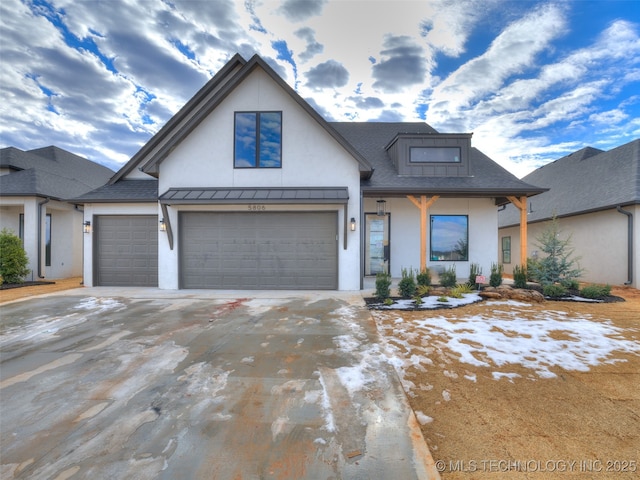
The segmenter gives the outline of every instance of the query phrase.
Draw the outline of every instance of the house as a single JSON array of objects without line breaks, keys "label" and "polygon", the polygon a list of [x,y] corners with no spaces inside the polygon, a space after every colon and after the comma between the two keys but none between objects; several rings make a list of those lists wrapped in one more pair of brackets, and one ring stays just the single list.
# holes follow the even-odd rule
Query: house
[{"label": "house", "polygon": [[511,198],[523,200],[544,190],[515,178],[471,145],[471,134],[441,134],[424,123],[328,123],[257,54],[247,62],[237,54],[104,185],[73,200],[84,207],[85,222],[91,225],[84,242],[85,285],[156,285],[163,289],[361,289],[364,277],[385,271],[399,277],[403,268],[456,265],[459,277],[468,276],[471,263],[479,263],[486,271],[497,258],[497,208]]},{"label": "house", "polygon": [[[530,201],[528,215],[528,240],[530,256],[537,257],[540,253],[537,239],[556,215],[563,238],[569,238],[574,251],[573,255],[584,270],[581,280],[590,283],[626,284],[640,289],[638,274],[640,270],[640,224],[638,220],[640,212],[640,140],[638,139],[607,151],[586,147],[540,168],[522,179],[550,190]],[[510,273],[517,262],[519,239],[518,214],[512,206],[507,206],[499,215],[501,246],[500,256],[506,272]]]},{"label": "house", "polygon": [[82,275],[83,212],[66,202],[66,198],[77,196],[103,185],[114,174],[112,170],[57,147],[48,147],[25,151],[12,147],[0,149],[0,229],[8,228],[21,238],[29,260],[28,268],[31,272],[27,280],[68,278]]}]

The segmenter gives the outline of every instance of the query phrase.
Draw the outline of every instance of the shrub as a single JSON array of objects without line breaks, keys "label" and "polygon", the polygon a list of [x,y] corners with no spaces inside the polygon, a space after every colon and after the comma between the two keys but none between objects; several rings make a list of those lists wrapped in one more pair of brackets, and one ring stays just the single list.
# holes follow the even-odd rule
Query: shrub
[{"label": "shrub", "polygon": [[385,304],[383,305],[389,306],[393,305],[394,302],[393,299],[389,298],[386,298],[383,303]]},{"label": "shrub", "polygon": [[3,282],[11,284],[24,282],[24,277],[29,273],[28,264],[28,258],[21,242],[20,238],[7,229],[3,229],[0,233],[0,274],[3,278]]},{"label": "shrub", "polygon": [[513,269],[514,287],[516,288],[520,288],[522,289],[527,288],[527,272],[521,266],[517,265]]},{"label": "shrub", "polygon": [[450,290],[449,295],[450,297],[454,298],[458,298],[458,299],[463,297],[463,294],[470,293],[473,291],[471,286],[465,283],[466,284],[459,284]]},{"label": "shrub", "polygon": [[438,297],[437,300],[439,302],[448,302],[448,297],[443,295],[443,296]]},{"label": "shrub", "polygon": [[535,277],[535,272],[539,271],[540,267],[540,261],[534,258],[528,257],[527,260],[527,266],[526,271],[522,270],[526,273],[526,280],[530,282],[536,282],[540,281]]},{"label": "shrub", "polygon": [[401,296],[405,298],[411,298],[415,295],[416,289],[416,285],[414,276],[413,269],[406,270],[403,267],[402,272],[402,277],[398,284],[398,289]]},{"label": "shrub", "polygon": [[503,265],[499,264],[492,263],[491,267],[490,280],[489,282],[491,287],[499,287],[502,283]]},{"label": "shrub", "polygon": [[457,282],[456,269],[455,265],[453,265],[440,274],[440,285],[444,287],[454,287]]},{"label": "shrub", "polygon": [[471,263],[470,267],[470,271],[468,283],[471,286],[475,286],[477,289],[476,278],[477,276],[482,274],[482,269],[479,264],[473,263]]},{"label": "shrub", "polygon": [[580,296],[591,299],[600,299],[610,295],[611,289],[610,285],[601,286],[603,285],[592,285],[594,284],[586,286],[580,290]]},{"label": "shrub", "polygon": [[419,272],[416,277],[417,282],[418,286],[430,286],[431,284],[431,273],[429,269],[430,268],[425,268],[425,269]]},{"label": "shrub", "polygon": [[425,285],[418,285],[417,288],[417,294],[421,296],[421,297],[429,295],[429,294],[431,290],[431,286]]},{"label": "shrub", "polygon": [[579,282],[575,279],[565,279],[560,282],[565,288],[566,288],[570,290],[579,290],[580,286],[579,287]]},{"label": "shrub", "polygon": [[376,276],[376,297],[382,301],[388,299],[390,296],[391,276],[387,273],[378,273]]},{"label": "shrub", "polygon": [[416,295],[413,297],[414,303],[415,301],[416,306],[422,305],[423,301],[421,296],[420,295]]},{"label": "shrub", "polygon": [[567,289],[560,284],[548,284],[543,286],[543,295],[554,298],[561,297],[567,294]]}]

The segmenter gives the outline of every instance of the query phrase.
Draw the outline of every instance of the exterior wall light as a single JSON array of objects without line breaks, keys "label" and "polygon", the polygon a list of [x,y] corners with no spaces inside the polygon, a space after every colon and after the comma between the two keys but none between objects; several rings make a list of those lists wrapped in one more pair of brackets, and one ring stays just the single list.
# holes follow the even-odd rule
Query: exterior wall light
[{"label": "exterior wall light", "polygon": [[350,229],[351,231],[355,231],[356,229],[356,222],[355,218],[352,217],[350,220]]},{"label": "exterior wall light", "polygon": [[386,213],[386,201],[381,199],[377,201],[377,215],[380,216],[384,216]]},{"label": "exterior wall light", "polygon": [[159,227],[160,231],[164,232],[168,229],[167,228],[164,218],[161,218],[159,222]]},{"label": "exterior wall light", "polygon": [[87,234],[91,233],[91,222],[89,221],[85,221],[83,224],[83,231],[86,235]]}]

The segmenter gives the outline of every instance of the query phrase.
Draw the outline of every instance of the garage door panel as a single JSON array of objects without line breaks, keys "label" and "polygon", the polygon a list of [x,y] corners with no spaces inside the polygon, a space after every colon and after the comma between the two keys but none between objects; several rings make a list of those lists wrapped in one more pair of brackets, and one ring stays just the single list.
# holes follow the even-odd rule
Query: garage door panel
[{"label": "garage door panel", "polygon": [[[337,289],[337,212],[265,212],[261,213],[219,212],[181,212],[180,217],[180,271],[182,288],[290,289]],[[205,261],[205,257],[216,261]]]},{"label": "garage door panel", "polygon": [[95,284],[101,286],[158,286],[158,235],[157,231],[158,217],[150,215],[146,216],[110,215],[108,216],[95,216],[95,246]]}]

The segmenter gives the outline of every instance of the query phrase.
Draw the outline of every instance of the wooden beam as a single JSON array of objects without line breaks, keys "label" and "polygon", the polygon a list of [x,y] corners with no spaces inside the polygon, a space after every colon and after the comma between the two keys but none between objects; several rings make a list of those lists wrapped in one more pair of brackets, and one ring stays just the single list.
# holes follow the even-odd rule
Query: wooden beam
[{"label": "wooden beam", "polygon": [[429,199],[424,195],[421,196],[419,202],[413,195],[407,195],[407,197],[420,211],[420,271],[426,269],[427,229],[427,215],[428,209],[441,197],[435,195]]},{"label": "wooden beam", "polygon": [[527,264],[527,237],[528,233],[527,230],[528,225],[527,214],[527,197],[523,196],[519,198],[512,196],[507,196],[509,201],[520,210],[520,267],[526,270]]}]

